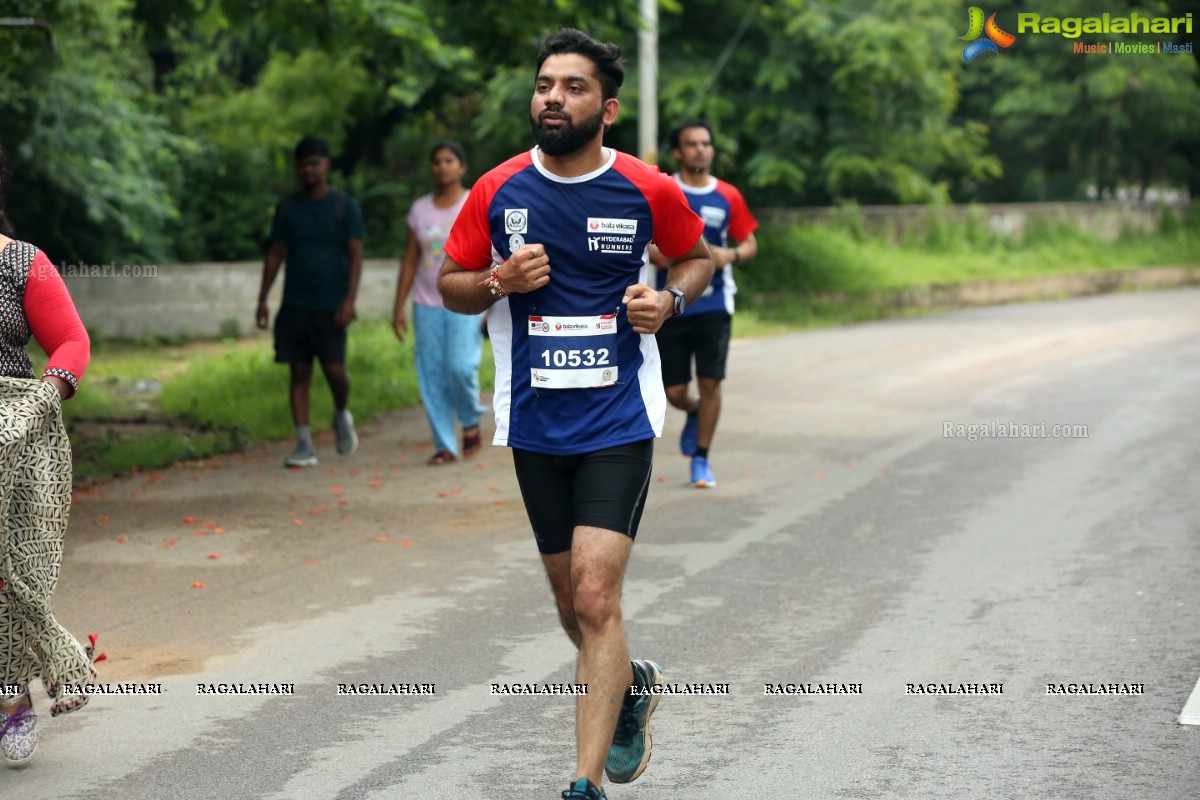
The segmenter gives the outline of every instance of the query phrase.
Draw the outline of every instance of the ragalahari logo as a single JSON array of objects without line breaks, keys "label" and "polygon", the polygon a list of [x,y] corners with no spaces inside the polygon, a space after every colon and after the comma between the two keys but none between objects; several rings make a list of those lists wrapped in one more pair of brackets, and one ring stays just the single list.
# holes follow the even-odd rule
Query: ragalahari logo
[{"label": "ragalahari logo", "polygon": [[1015,36],[1000,29],[996,23],[994,12],[984,23],[984,13],[979,7],[969,7],[968,12],[969,25],[968,32],[959,39],[970,42],[963,48],[963,58],[966,63],[970,63],[978,56],[986,52],[999,53],[999,48],[1009,48],[1016,40]]}]

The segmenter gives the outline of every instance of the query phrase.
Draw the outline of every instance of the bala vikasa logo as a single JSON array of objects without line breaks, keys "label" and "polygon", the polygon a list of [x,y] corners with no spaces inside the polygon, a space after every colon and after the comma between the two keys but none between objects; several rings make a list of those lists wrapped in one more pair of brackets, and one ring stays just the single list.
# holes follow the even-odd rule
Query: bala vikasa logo
[{"label": "bala vikasa logo", "polygon": [[970,42],[963,48],[963,58],[966,63],[970,63],[978,56],[986,52],[999,53],[1000,48],[1008,49],[1016,40],[1015,36],[1000,29],[996,23],[994,13],[988,18],[985,25],[983,11],[977,7],[970,7],[968,11],[968,19],[969,23],[968,32],[959,39]]}]

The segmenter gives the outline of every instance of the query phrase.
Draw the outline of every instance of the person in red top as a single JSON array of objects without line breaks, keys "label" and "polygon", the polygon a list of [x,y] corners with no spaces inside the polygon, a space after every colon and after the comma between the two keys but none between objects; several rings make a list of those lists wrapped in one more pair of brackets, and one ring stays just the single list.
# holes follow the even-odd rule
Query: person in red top
[{"label": "person in red top", "polygon": [[[90,340],[61,277],[44,253],[30,244],[10,238],[12,231],[0,202],[0,378],[33,380],[35,375],[25,348],[32,334],[50,359],[40,379],[54,389],[60,401],[73,396],[90,359]],[[3,583],[14,576],[0,574],[0,756],[9,766],[21,766],[31,759],[37,744],[37,716],[33,713],[28,681],[37,671],[29,657],[33,632],[20,613],[17,603]],[[21,539],[23,531],[12,522],[17,513],[11,510],[4,518],[7,525],[0,535],[13,538],[11,545],[49,547],[61,561],[63,524],[55,533],[57,541],[32,543]],[[0,193],[8,182],[7,157],[0,146]],[[56,706],[52,711],[69,711],[83,703],[78,700],[65,707]],[[46,663],[60,654],[41,654],[40,663]],[[61,494],[69,508],[69,486]],[[59,514],[64,521],[69,509],[64,506]],[[0,561],[0,569],[12,563],[7,558]]]}]

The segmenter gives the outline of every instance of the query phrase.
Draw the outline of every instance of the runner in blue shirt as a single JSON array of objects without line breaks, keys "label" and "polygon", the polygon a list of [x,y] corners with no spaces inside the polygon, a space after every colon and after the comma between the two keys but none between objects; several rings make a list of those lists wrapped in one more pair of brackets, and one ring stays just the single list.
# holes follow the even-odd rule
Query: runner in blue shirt
[{"label": "runner in blue shirt", "polygon": [[[703,120],[683,122],[670,134],[670,145],[679,169],[675,176],[692,208],[705,222],[705,235],[717,267],[708,289],[680,318],[669,321],[657,334],[667,398],[672,406],[688,413],[680,440],[681,452],[691,458],[691,484],[698,488],[711,488],[717,483],[708,458],[721,408],[721,384],[725,377],[736,290],[733,267],[745,264],[757,255],[756,221],[736,187],[711,175],[714,152],[711,126]],[[698,397],[690,393],[693,357],[695,361]],[[666,278],[666,269],[659,271],[659,287]]]},{"label": "runner in blue shirt", "polygon": [[[632,157],[603,146],[603,131],[616,121],[624,72],[618,49],[570,28],[548,36],[539,50],[530,117],[537,146],[490,171],[476,183],[448,239],[439,286],[447,308],[464,313],[487,311],[496,364],[496,445],[511,445],[519,484],[565,631],[579,649],[576,678],[589,692],[576,698],[577,777],[562,797],[574,800],[599,800],[604,771],[612,782],[630,782],[640,775],[650,757],[649,717],[659,698],[649,690],[663,680],[659,667],[649,660],[629,661],[620,607],[621,585],[649,485],[653,439],[661,434],[666,405],[654,332],[703,292],[714,270],[701,223],[674,181]],[[653,289],[647,250],[652,241],[672,262],[663,291]]]}]

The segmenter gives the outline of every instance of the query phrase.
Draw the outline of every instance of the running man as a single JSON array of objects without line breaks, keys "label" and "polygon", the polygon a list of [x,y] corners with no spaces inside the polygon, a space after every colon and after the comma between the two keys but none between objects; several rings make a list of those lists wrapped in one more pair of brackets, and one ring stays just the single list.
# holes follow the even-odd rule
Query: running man
[{"label": "running man", "polygon": [[357,449],[358,439],[348,407],[350,384],[345,364],[347,327],[355,317],[355,301],[362,269],[363,219],[356,200],[328,186],[328,173],[331,164],[328,145],[321,139],[306,136],[297,146],[293,155],[301,192],[282,198],[276,206],[264,268],[256,314],[257,327],[267,329],[269,316],[266,298],[282,264],[287,259],[282,305],[275,321],[275,362],[290,364],[290,401],[297,441],[294,450],[284,460],[285,467],[309,467],[318,464],[309,426],[309,400],[314,357],[319,363],[332,392],[335,409],[332,423],[338,454],[347,455]]},{"label": "running man", "polygon": [[[683,454],[691,457],[691,485],[700,488],[714,487],[716,482],[708,458],[721,408],[721,383],[725,377],[736,286],[732,267],[749,262],[758,253],[754,232],[758,225],[739,191],[732,185],[711,175],[714,153],[711,126],[705,121],[688,121],[672,130],[669,145],[680,170],[674,175],[693,210],[705,221],[704,233],[717,268],[710,285],[701,298],[687,308],[681,318],[668,321],[657,334],[667,399],[672,405],[688,414],[679,443]],[[694,356],[699,397],[690,394],[691,368]],[[667,279],[667,270],[659,270],[658,286],[663,287]]]},{"label": "running man", "polygon": [[[637,779],[651,756],[649,719],[659,696],[649,693],[663,678],[656,663],[644,660],[629,661],[620,603],[622,581],[647,495],[654,439],[661,434],[666,405],[654,335],[664,320],[679,312],[706,287],[714,270],[699,218],[690,210],[677,183],[633,157],[603,146],[603,131],[617,120],[624,71],[619,49],[570,28],[549,35],[539,49],[530,118],[537,146],[489,171],[475,185],[447,241],[439,286],[447,308],[464,313],[487,311],[496,364],[496,445],[512,447],[518,483],[565,631],[578,649],[576,681],[588,685],[588,694],[576,697],[577,776],[562,797],[574,800],[603,799],[602,772],[617,784]],[[652,241],[673,261],[662,292],[649,287],[648,247]]]}]

